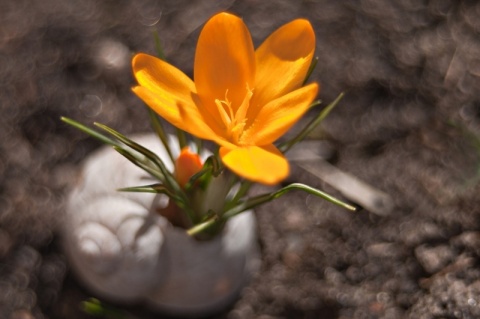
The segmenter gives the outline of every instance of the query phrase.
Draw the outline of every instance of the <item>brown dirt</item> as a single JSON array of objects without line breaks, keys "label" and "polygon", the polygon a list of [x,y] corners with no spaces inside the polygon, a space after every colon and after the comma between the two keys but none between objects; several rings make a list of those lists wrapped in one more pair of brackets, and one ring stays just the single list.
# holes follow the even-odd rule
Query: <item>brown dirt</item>
[{"label": "brown dirt", "polygon": [[[282,0],[162,1],[58,1],[1,0],[0,5],[0,176],[0,318],[90,318],[79,310],[79,303],[90,296],[73,277],[58,245],[57,228],[61,221],[63,200],[78,170],[79,161],[100,144],[59,122],[62,115],[84,122],[102,122],[125,133],[149,131],[147,114],[141,102],[129,90],[133,82],[129,64],[130,54],[141,51],[154,54],[152,31],[159,31],[169,60],[191,75],[195,42],[201,25],[213,12],[226,9],[243,17],[257,44],[278,26],[297,17],[306,17],[312,22],[317,34],[319,64],[312,78],[322,84],[321,99],[330,102],[343,90],[347,95],[316,134],[325,138],[336,153],[330,159],[337,167],[358,177],[391,195],[396,206],[389,216],[378,216],[365,211],[350,213],[323,201],[301,193],[292,193],[257,210],[263,265],[260,272],[243,292],[237,303],[214,318],[480,318],[480,221],[478,217],[480,106],[480,4],[474,1],[429,0],[375,1]],[[290,180],[308,183],[338,195],[335,190],[298,167],[294,167]],[[159,318],[140,307],[125,308],[138,318]]]}]

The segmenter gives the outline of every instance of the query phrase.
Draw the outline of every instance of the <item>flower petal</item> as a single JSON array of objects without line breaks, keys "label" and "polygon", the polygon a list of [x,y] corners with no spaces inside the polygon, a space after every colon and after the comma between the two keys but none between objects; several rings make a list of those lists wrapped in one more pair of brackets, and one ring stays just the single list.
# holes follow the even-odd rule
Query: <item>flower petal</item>
[{"label": "flower petal", "polygon": [[185,187],[191,177],[197,173],[202,169],[203,165],[200,157],[197,153],[191,152],[188,146],[182,149],[180,154],[175,161],[175,172],[174,170],[175,177],[181,187]]},{"label": "flower petal", "polygon": [[144,102],[158,114],[173,125],[198,137],[215,141],[219,138],[215,130],[218,127],[212,121],[206,120],[204,116],[198,109],[198,98],[195,92],[195,86],[192,80],[181,71],[173,66],[162,60],[152,56],[144,54],[137,54],[132,61],[133,71],[139,85],[132,89]]},{"label": "flower petal", "polygon": [[273,144],[262,146],[263,147],[253,146],[242,147],[231,149],[224,147],[220,147],[220,155],[224,164],[232,171],[239,176],[255,182],[271,185],[275,184],[286,178],[289,173],[289,163],[283,155]]},{"label": "flower petal", "polygon": [[233,147],[235,146],[223,137],[216,134],[204,120],[204,118],[195,104],[186,103],[178,99],[167,92],[158,91],[155,93],[144,87],[137,86],[132,88],[135,94],[141,98],[147,105],[163,118],[176,127],[200,138],[213,141],[220,145],[228,147]]},{"label": "flower petal", "polygon": [[134,75],[140,86],[144,87],[153,92],[161,91],[162,92],[169,92],[171,96],[175,96],[180,100],[191,102],[191,93],[195,91],[195,85],[191,79],[180,70],[166,62],[156,57],[141,53],[134,56],[132,64]]},{"label": "flower petal", "polygon": [[168,92],[159,90],[154,92],[142,86],[137,86],[132,88],[135,94],[141,98],[144,102],[158,114],[173,125],[198,137],[211,140],[214,140],[216,137],[212,130],[203,122],[203,118],[194,104],[180,99]]},{"label": "flower petal", "polygon": [[243,22],[239,17],[226,13],[219,13],[208,20],[200,34],[197,46],[194,65],[194,79],[197,91],[205,106],[211,108],[213,113],[218,114],[218,111],[214,103],[215,99],[223,100],[227,97],[235,111],[241,104],[247,92],[247,84],[251,89],[254,83],[255,65],[255,61],[253,45],[249,31]]},{"label": "flower petal", "polygon": [[246,129],[241,137],[241,143],[248,145],[264,145],[272,143],[284,134],[287,130],[293,126],[308,109],[310,105],[317,95],[318,91],[318,86],[315,82],[301,88],[268,103],[261,109],[251,125]]},{"label": "flower petal", "polygon": [[255,52],[256,66],[255,94],[252,103],[260,108],[270,101],[279,97],[300,87],[305,79],[307,73],[311,63],[315,48],[315,33],[309,21],[302,19],[297,19],[279,28],[267,38]]}]

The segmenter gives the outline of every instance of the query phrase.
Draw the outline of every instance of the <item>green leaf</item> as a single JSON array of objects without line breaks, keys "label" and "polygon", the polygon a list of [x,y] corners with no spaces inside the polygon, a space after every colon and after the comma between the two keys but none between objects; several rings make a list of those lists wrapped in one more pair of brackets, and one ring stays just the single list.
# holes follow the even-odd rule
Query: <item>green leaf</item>
[{"label": "green leaf", "polygon": [[194,235],[201,231],[210,227],[215,223],[222,221],[222,222],[239,214],[247,210],[276,199],[293,190],[298,190],[306,192],[322,198],[341,207],[352,211],[356,211],[356,207],[353,206],[338,199],[333,196],[307,185],[299,183],[292,183],[272,193],[268,193],[256,196],[245,200],[227,211],[218,219],[210,219],[189,229],[187,233],[190,235]]},{"label": "green leaf", "polygon": [[114,146],[121,146],[121,144],[116,141],[111,139],[104,135],[86,126],[81,123],[69,118],[65,117],[61,117],[61,120],[66,123],[72,126],[93,137],[103,143]]},{"label": "green leaf", "polygon": [[[318,114],[318,116],[313,119],[308,125],[293,138],[277,146],[281,152],[285,153],[286,152],[297,143],[301,141],[326,118],[331,111],[340,101],[343,97],[345,93],[340,93],[338,97]],[[314,102],[311,106],[319,105]]]},{"label": "green leaf", "polygon": [[152,127],[161,141],[165,148],[167,152],[169,157],[173,164],[175,161],[169,143],[168,139],[160,119],[158,115],[151,109],[147,107]]},{"label": "green leaf", "polygon": [[177,136],[180,149],[181,150],[188,145],[187,139],[185,131],[182,130],[178,128],[176,128],[176,134]]},{"label": "green leaf", "polygon": [[113,148],[123,156],[126,158],[135,165],[139,167],[148,173],[155,178],[161,181],[165,180],[164,176],[161,172],[150,165],[146,162],[144,158],[140,158],[139,159],[138,154],[133,153],[129,150],[125,149],[121,147],[114,146]]},{"label": "green leaf", "polygon": [[195,136],[193,136],[194,144],[195,142],[196,150],[197,154],[201,154],[204,148],[204,145],[203,140]]},{"label": "green leaf", "polygon": [[[100,123],[96,123],[94,124],[111,134],[125,144],[141,154],[148,158],[151,162],[133,161],[131,155],[120,148],[114,148],[130,160],[136,165],[150,173],[156,173],[158,179],[169,189],[171,193],[177,195],[171,199],[173,199],[179,208],[183,209],[189,219],[195,224],[197,220],[194,210],[190,206],[188,198],[177,182],[173,175],[168,171],[160,158],[154,153],[124,136],[118,132]],[[162,180],[158,171],[154,169],[149,165],[152,162],[159,168],[164,178]]]},{"label": "green leaf", "polygon": [[317,189],[307,185],[299,183],[293,183],[286,186],[273,193],[269,193],[250,198],[246,200],[242,203],[233,208],[226,212],[223,216],[226,218],[230,218],[244,211],[278,198],[289,192],[293,190],[300,190],[314,195],[322,198],[328,201],[341,207],[352,211],[356,211],[355,207],[336,198],[335,197]]},{"label": "green leaf", "polygon": [[204,165],[211,167],[212,173],[216,178],[223,170],[223,166],[219,160],[218,156],[214,155],[212,155],[208,157]]},{"label": "green leaf", "polygon": [[167,188],[162,184],[156,183],[158,184],[145,185],[141,186],[127,187],[118,189],[118,191],[125,192],[137,192],[158,193],[169,193],[168,188]]},{"label": "green leaf", "polygon": [[302,86],[306,84],[317,65],[319,59],[320,58],[316,57],[312,60],[311,65],[310,65],[305,78],[302,84]]},{"label": "green leaf", "polygon": [[193,210],[190,206],[188,197],[180,187],[172,174],[168,171],[160,158],[154,153],[124,136],[124,135],[105,125],[98,123],[93,123],[98,127],[105,131],[117,139],[117,140],[112,139],[75,121],[68,118],[62,117],[61,120],[111,146],[118,152],[134,164],[156,178],[164,184],[165,189],[169,190],[164,192],[174,200],[178,207],[182,209],[190,219],[192,223],[196,223],[197,219]]},{"label": "green leaf", "polygon": [[215,178],[222,172],[223,168],[219,161],[217,156],[211,154],[205,161],[201,170],[192,176],[189,180],[185,186],[185,190],[190,190],[197,181],[204,180],[209,180],[212,174]]},{"label": "green leaf", "polygon": [[240,182],[240,186],[231,201],[228,202],[226,206],[226,211],[237,205],[240,200],[245,196],[252,185],[252,182],[251,182],[247,180],[243,180]]},{"label": "green leaf", "polygon": [[205,220],[205,221],[194,226],[187,230],[187,234],[191,236],[194,236],[206,231],[207,230],[211,227],[215,225],[220,219],[218,215],[214,213],[212,214],[208,214],[211,216]]},{"label": "green leaf", "polygon": [[[175,203],[178,207],[184,211],[189,219],[193,222],[194,224],[197,220],[195,213],[190,206],[188,198],[183,191],[178,192],[170,189],[166,185],[161,184],[165,189],[164,193],[170,197]],[[121,149],[114,147],[117,151],[128,159],[134,164],[143,169],[154,176],[155,171],[152,171],[152,168],[140,162],[132,160],[130,154],[125,152]],[[158,188],[158,192],[161,192],[160,186]],[[147,186],[139,186],[140,189]],[[128,189],[136,188],[132,187]]]},{"label": "green leaf", "polygon": [[[99,123],[93,123],[98,127],[104,130],[110,134],[129,147],[143,155],[147,158],[158,167],[161,173],[165,177],[161,181],[169,187],[176,193],[182,192],[178,184],[173,176],[166,168],[163,162],[157,155],[146,148],[131,140],[126,137],[120,133],[109,127]],[[147,166],[146,162],[141,164],[144,166]]]},{"label": "green leaf", "polygon": [[160,183],[159,183],[154,184],[141,186],[137,186],[122,188],[118,189],[118,191],[125,192],[135,192],[158,193],[164,194],[170,197],[171,198],[179,198],[173,193],[164,185]]},{"label": "green leaf", "polygon": [[91,298],[81,303],[81,308],[86,314],[100,318],[113,319],[122,319],[133,318],[125,312],[111,306],[105,306],[102,302],[95,298]]},{"label": "green leaf", "polygon": [[161,43],[160,37],[157,31],[156,31],[153,33],[155,45],[155,49],[159,58],[165,61],[166,61],[166,57],[164,53],[163,47]]}]

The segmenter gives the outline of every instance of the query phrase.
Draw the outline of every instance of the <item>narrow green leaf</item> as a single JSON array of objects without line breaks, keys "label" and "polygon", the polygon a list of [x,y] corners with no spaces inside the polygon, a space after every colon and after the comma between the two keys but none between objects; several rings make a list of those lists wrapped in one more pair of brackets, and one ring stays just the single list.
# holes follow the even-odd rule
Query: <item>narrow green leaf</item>
[{"label": "narrow green leaf", "polygon": [[275,192],[260,195],[250,198],[230,209],[216,219],[211,219],[204,222],[189,229],[187,233],[191,235],[194,235],[212,226],[218,222],[222,222],[239,214],[247,210],[276,199],[293,190],[298,190],[306,192],[322,198],[341,207],[352,211],[356,211],[355,207],[336,198],[326,193],[312,187],[299,183],[293,183],[282,188]]},{"label": "narrow green leaf", "polygon": [[138,154],[132,153],[131,151],[121,147],[114,146],[113,148],[123,156],[126,158],[135,165],[139,167],[144,170],[155,178],[161,181],[165,181],[164,175],[158,170],[157,170],[150,165],[147,164],[144,159],[140,158],[139,158]]},{"label": "narrow green leaf", "polygon": [[187,146],[188,146],[188,143],[185,131],[182,130],[178,128],[176,128],[176,132],[180,149],[182,149]]},{"label": "narrow green leaf", "polygon": [[105,310],[101,304],[98,299],[92,298],[88,299],[90,300],[84,301],[82,303],[82,308],[84,312],[90,315],[99,316],[101,316],[105,314]]},{"label": "narrow green leaf", "polygon": [[125,192],[138,192],[157,193],[161,193],[173,198],[176,196],[172,193],[170,191],[166,186],[160,183],[156,183],[156,184],[137,186],[122,188],[118,189],[118,191]]},{"label": "narrow green leaf", "polygon": [[152,127],[161,141],[165,148],[173,164],[175,161],[170,147],[168,139],[160,119],[158,115],[151,109],[147,107]]},{"label": "narrow green leaf", "polygon": [[117,189],[117,191],[126,192],[138,192],[159,193],[168,193],[168,189],[162,184],[156,183],[158,184],[155,184],[139,186],[128,187]]},{"label": "narrow green leaf", "polygon": [[304,139],[314,129],[326,118],[331,111],[340,101],[343,97],[345,93],[340,93],[338,97],[324,109],[301,131],[297,135],[291,139],[279,145],[278,148],[284,153],[286,152],[297,143]]},{"label": "narrow green leaf", "polygon": [[156,189],[147,185],[145,186],[137,186],[121,188],[117,189],[117,191],[122,192],[144,193],[153,193],[157,194],[160,193],[165,194],[169,194],[165,187],[165,191],[159,191]]},{"label": "narrow green leaf", "polygon": [[202,169],[198,172],[191,176],[187,183],[185,184],[185,188],[188,192],[193,187],[195,183],[201,179],[206,177],[207,175],[212,173],[213,168],[212,167],[212,161],[210,156],[205,162],[203,165]]},{"label": "narrow green leaf", "polygon": [[65,117],[61,117],[61,120],[66,123],[72,126],[93,137],[103,143],[114,146],[121,146],[121,144],[94,130],[86,126],[81,123],[69,118]]},{"label": "narrow green leaf", "polygon": [[[175,190],[169,189],[168,186],[162,184],[162,185],[168,193],[164,192],[173,200],[174,200],[175,204],[186,213],[188,217],[194,224],[197,220],[195,213],[192,209],[189,204],[188,198],[183,191],[178,192]],[[124,150],[116,147],[113,148],[124,156],[134,164],[141,168],[155,177],[160,180],[161,180],[158,175],[160,173],[147,165],[139,161],[135,161],[135,157],[132,158],[132,155]]]},{"label": "narrow green leaf", "polygon": [[163,47],[161,43],[160,37],[157,31],[154,31],[153,36],[154,36],[155,48],[157,55],[159,58],[166,61],[166,57],[164,53]]},{"label": "narrow green leaf", "polygon": [[205,221],[194,226],[187,230],[187,235],[192,236],[199,234],[203,232],[214,225],[215,223],[219,221],[219,217],[217,214],[213,214],[212,216]]},{"label": "narrow green leaf", "polygon": [[316,57],[312,60],[311,65],[310,65],[305,78],[303,84],[302,82],[302,86],[306,84],[317,65],[319,59],[320,58]]},{"label": "narrow green leaf", "polygon": [[208,181],[212,174],[215,178],[221,173],[223,168],[220,163],[217,156],[211,154],[205,161],[201,170],[192,176],[189,180],[185,186],[185,190],[190,190],[197,181],[206,179]]},{"label": "narrow green leaf", "polygon": [[[135,142],[129,139],[120,133],[109,127],[99,123],[93,123],[98,127],[106,131],[112,135],[120,141],[134,150],[145,156],[147,158],[154,164],[157,166],[164,177],[160,180],[169,187],[176,193],[182,192],[181,191],[180,187],[173,176],[166,168],[163,162],[157,155],[146,148]],[[146,165],[145,163],[142,164]]]},{"label": "narrow green leaf", "polygon": [[223,170],[223,166],[220,161],[217,155],[212,155],[208,157],[205,163],[212,167],[212,173],[216,178]]},{"label": "narrow green leaf", "polygon": [[275,192],[261,195],[248,199],[244,202],[228,211],[223,215],[226,218],[230,218],[243,211],[265,203],[278,198],[289,192],[293,190],[300,190],[314,195],[322,198],[328,201],[341,207],[352,211],[356,211],[355,207],[338,199],[333,196],[314,188],[310,186],[299,183],[293,183],[286,186]]},{"label": "narrow green leaf", "polygon": [[96,298],[91,298],[81,303],[82,310],[87,314],[98,318],[113,319],[122,319],[133,318],[123,311],[114,307],[105,305]]},{"label": "narrow green leaf", "polygon": [[[97,122],[93,124],[107,132],[116,138],[121,142],[133,149],[141,154],[142,154],[153,162],[157,161],[161,162],[161,161],[157,155],[146,148],[135,142],[131,140],[122,134],[115,130],[107,126]],[[162,161],[162,165],[163,167],[163,163]]]},{"label": "narrow green leaf", "polygon": [[310,104],[309,109],[311,109],[321,104],[323,102],[320,100],[316,100],[314,101],[313,101],[311,105]]},{"label": "narrow green leaf", "polygon": [[201,154],[203,150],[204,145],[203,140],[195,136],[193,136],[194,144],[195,142],[196,150],[197,154]]},{"label": "narrow green leaf", "polygon": [[225,211],[226,210],[227,211],[238,204],[239,201],[246,195],[252,184],[251,182],[246,180],[243,180],[240,182],[240,186],[238,190],[232,200],[227,203]]}]

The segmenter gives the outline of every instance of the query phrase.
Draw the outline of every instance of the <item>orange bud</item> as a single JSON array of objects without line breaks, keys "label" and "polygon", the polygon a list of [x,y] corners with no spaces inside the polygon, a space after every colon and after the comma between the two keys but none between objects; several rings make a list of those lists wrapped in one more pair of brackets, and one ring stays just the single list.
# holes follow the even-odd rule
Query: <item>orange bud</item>
[{"label": "orange bud", "polygon": [[192,176],[197,173],[202,169],[203,165],[200,156],[196,153],[190,151],[189,147],[184,147],[175,162],[175,177],[180,186],[184,187]]}]

